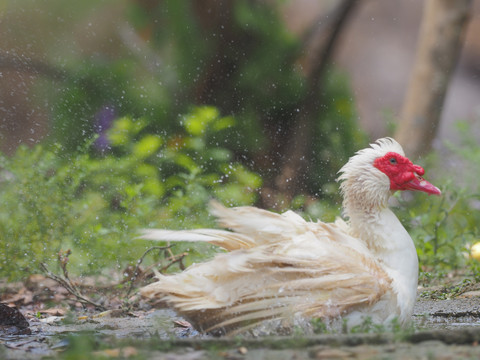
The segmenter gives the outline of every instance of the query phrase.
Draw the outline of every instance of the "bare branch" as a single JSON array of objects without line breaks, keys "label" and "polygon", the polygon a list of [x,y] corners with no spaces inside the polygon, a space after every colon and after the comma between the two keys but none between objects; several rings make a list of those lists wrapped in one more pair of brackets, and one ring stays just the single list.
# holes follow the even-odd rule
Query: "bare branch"
[{"label": "bare branch", "polygon": [[45,263],[40,263],[40,268],[43,270],[47,277],[57,282],[62,286],[80,302],[83,304],[92,305],[96,308],[103,311],[108,309],[102,305],[95,302],[91,300],[82,294],[81,293],[76,286],[72,283],[70,279],[63,278],[55,274],[50,271]]},{"label": "bare branch", "polygon": [[[323,46],[316,50],[308,60],[307,89],[307,94],[297,115],[293,127],[295,130],[292,136],[285,152],[285,156],[286,160],[282,167],[280,174],[275,181],[275,186],[283,193],[289,197],[293,197],[302,188],[307,162],[309,158],[308,150],[312,145],[315,121],[320,107],[321,90],[320,86],[323,79],[324,70],[331,56],[339,35],[343,29],[357,2],[356,0],[344,0],[334,12],[334,19],[329,23],[330,29]],[[324,27],[312,29],[312,34],[316,34],[317,37],[323,36]],[[312,36],[309,32],[305,38],[310,42]]]}]

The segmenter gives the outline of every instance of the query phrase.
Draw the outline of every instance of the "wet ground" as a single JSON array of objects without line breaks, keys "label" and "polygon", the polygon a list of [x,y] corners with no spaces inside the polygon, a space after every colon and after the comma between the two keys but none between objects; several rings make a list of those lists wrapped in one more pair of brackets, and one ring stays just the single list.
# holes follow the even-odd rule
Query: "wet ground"
[{"label": "wet ground", "polygon": [[447,300],[425,300],[419,299],[416,304],[414,320],[418,328],[429,330],[435,329],[450,330],[460,330],[466,328],[477,329],[480,333],[480,293],[479,296],[466,297]]},{"label": "wet ground", "polygon": [[191,360],[204,359],[439,359],[480,358],[480,299],[479,295],[460,299],[444,300],[418,300],[415,310],[414,330],[391,333],[386,332],[363,334],[326,334],[318,335],[295,333],[289,336],[247,337],[234,337],[214,338],[200,335],[191,329],[175,326],[174,321],[179,318],[171,310],[159,310],[127,314],[110,312],[102,316],[50,316],[40,319],[34,317],[29,319],[32,335],[0,336],[0,359],[29,359],[48,358],[93,359],[97,358],[184,359]]}]

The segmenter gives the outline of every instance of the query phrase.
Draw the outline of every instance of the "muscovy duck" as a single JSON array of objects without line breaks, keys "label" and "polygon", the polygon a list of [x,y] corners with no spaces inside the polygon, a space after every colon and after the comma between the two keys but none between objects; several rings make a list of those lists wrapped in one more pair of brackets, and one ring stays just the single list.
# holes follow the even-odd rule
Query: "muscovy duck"
[{"label": "muscovy duck", "polygon": [[389,197],[397,190],[411,190],[440,195],[440,190],[422,178],[425,170],[405,157],[402,147],[392,138],[383,138],[352,156],[339,172],[340,189],[343,196],[344,215],[347,220],[337,219],[334,223],[310,222],[291,211],[279,214],[253,207],[226,208],[215,201],[211,203],[211,211],[219,220],[219,225],[230,230],[205,229],[174,231],[153,229],[144,231],[141,238],[165,241],[199,241],[218,245],[228,252],[218,254],[209,261],[192,265],[183,272],[173,275],[159,275],[157,281],[141,289],[141,296],[163,301],[192,323],[199,330],[212,333],[230,333],[245,330],[266,319],[321,318],[327,321],[342,318],[351,326],[358,325],[368,316],[375,323],[384,324],[395,318],[403,325],[410,320],[416,298],[418,267],[416,249],[410,236],[388,206]]}]

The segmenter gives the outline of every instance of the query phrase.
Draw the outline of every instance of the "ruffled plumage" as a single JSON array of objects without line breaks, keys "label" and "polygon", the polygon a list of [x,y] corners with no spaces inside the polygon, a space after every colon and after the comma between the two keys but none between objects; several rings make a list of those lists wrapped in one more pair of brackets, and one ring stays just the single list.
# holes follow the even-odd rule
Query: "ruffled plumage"
[{"label": "ruffled plumage", "polygon": [[[403,155],[402,147],[392,139],[380,139],[369,148],[358,152],[342,169],[340,177],[346,215],[351,220],[347,223],[339,219],[336,223],[308,222],[292,211],[278,214],[252,207],[226,208],[216,202],[211,202],[211,212],[218,218],[220,226],[230,230],[203,229],[178,231],[158,230],[145,230],[141,238],[166,241],[194,241],[207,242],[221,247],[228,252],[218,254],[210,261],[193,265],[184,271],[174,275],[158,275],[158,281],[141,289],[142,296],[165,302],[190,321],[199,330],[216,333],[230,333],[244,330],[265,319],[291,319],[298,317],[332,319],[345,316],[353,325],[368,315],[376,322],[386,322],[397,316],[401,322],[407,322],[413,309],[418,271],[415,249],[411,239],[400,223],[387,207],[386,202],[391,193],[388,187],[388,177],[372,166],[373,159],[392,151]],[[406,257],[400,263],[394,256]],[[376,248],[377,243],[386,244]]]}]

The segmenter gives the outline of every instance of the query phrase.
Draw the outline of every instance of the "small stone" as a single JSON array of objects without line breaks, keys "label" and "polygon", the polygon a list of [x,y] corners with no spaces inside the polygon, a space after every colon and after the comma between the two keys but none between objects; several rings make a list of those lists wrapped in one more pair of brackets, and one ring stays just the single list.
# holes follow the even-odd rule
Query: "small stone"
[{"label": "small stone", "polygon": [[0,302],[0,334],[5,333],[10,335],[17,334],[30,334],[29,324],[28,322],[21,312],[17,309],[6,305]]},{"label": "small stone", "polygon": [[238,348],[238,352],[243,355],[247,354],[248,350],[247,348],[242,346],[243,347]]}]

